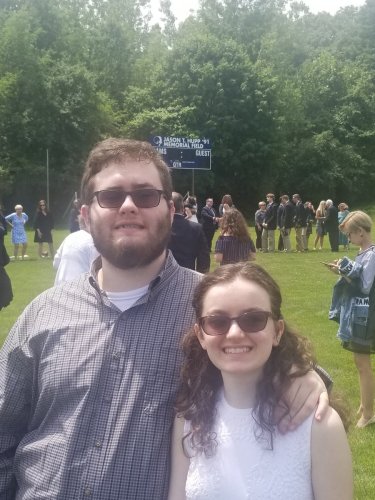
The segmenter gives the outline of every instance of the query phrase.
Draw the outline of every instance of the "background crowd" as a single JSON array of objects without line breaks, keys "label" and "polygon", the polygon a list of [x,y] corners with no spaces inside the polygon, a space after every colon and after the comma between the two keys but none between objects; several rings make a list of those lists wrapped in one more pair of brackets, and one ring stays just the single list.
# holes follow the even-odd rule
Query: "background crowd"
[{"label": "background crowd", "polygon": [[[216,210],[213,198],[207,198],[204,206],[199,210],[197,198],[188,193],[185,197],[177,193],[174,199],[176,216],[173,226],[170,246],[179,264],[206,273],[210,267],[209,253],[214,251],[216,263],[222,264],[255,259],[256,251],[265,253],[277,251],[290,252],[305,252],[309,250],[309,237],[315,232],[312,250],[322,250],[325,236],[328,235],[331,250],[336,253],[341,245],[345,251],[349,246],[348,237],[337,229],[349,213],[348,205],[342,201],[337,208],[331,199],[321,200],[316,210],[311,200],[303,202],[299,194],[294,194],[291,198],[286,194],[281,195],[278,200],[272,192],[265,195],[266,201],[260,201],[254,217],[255,243],[251,238],[245,218],[236,207],[230,194],[224,194]],[[55,257],[52,232],[54,225],[54,219],[44,200],[39,200],[33,220],[34,242],[38,244],[38,254],[40,258]],[[30,217],[23,211],[23,205],[17,204],[14,212],[5,216],[1,225],[4,237],[7,228],[11,230],[11,239],[14,249],[10,260],[24,260],[29,258],[27,254],[27,234],[24,228]],[[77,236],[73,239],[85,241],[85,249],[88,238],[91,249],[92,242],[85,229],[80,213],[81,201],[75,198],[70,211],[68,224],[70,233],[86,231],[83,239]],[[212,244],[217,229],[219,233],[214,250]],[[181,226],[181,219],[185,219],[184,228],[177,229],[178,221]],[[58,268],[61,251],[57,262],[54,267]],[[200,229],[190,225],[198,223]],[[48,244],[48,250],[44,249],[44,244]],[[292,243],[294,231],[295,244]]]}]

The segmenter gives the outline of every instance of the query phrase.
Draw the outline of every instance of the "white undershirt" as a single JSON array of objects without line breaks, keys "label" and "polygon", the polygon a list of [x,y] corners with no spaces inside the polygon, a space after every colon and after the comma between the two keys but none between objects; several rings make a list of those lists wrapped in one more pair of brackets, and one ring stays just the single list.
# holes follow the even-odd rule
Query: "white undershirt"
[{"label": "white undershirt", "polygon": [[112,303],[119,309],[123,312],[133,306],[140,298],[146,294],[149,288],[149,284],[140,288],[133,290],[125,292],[105,292],[107,296],[111,303]]}]

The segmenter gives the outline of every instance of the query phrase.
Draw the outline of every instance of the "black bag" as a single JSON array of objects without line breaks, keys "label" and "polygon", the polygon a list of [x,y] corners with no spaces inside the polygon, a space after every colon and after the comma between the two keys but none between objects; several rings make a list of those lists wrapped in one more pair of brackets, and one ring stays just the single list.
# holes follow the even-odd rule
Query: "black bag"
[{"label": "black bag", "polygon": [[8,306],[13,299],[13,295],[11,283],[10,279],[5,270],[1,265],[0,267],[0,310],[4,307]]},{"label": "black bag", "polygon": [[4,267],[9,264],[10,260],[9,256],[5,247],[3,243],[2,245],[0,240],[0,266]]}]

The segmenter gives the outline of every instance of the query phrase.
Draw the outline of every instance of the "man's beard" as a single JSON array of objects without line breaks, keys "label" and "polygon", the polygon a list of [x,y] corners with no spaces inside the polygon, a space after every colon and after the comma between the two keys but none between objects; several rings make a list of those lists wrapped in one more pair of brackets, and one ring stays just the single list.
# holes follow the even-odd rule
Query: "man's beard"
[{"label": "man's beard", "polygon": [[124,270],[145,267],[154,261],[165,252],[170,238],[171,226],[170,220],[167,217],[158,223],[157,230],[154,234],[154,238],[141,246],[140,243],[133,243],[131,237],[126,243],[122,242],[117,245],[107,241],[103,241],[103,237],[100,232],[94,225],[90,225],[90,230],[95,246],[100,254],[111,264],[115,267]]}]

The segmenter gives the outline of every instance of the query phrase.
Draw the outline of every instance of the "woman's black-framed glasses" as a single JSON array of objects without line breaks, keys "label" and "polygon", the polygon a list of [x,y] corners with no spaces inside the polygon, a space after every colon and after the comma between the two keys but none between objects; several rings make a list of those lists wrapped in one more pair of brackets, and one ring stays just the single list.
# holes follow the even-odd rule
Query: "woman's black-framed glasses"
[{"label": "woman's black-framed glasses", "polygon": [[161,197],[164,193],[164,191],[151,188],[145,188],[132,191],[114,190],[102,190],[94,192],[93,197],[97,198],[98,203],[101,208],[119,208],[124,202],[127,196],[131,196],[134,204],[139,208],[152,208],[159,205]]},{"label": "woman's black-framed glasses", "polygon": [[212,315],[199,318],[198,322],[203,331],[208,335],[215,336],[227,334],[234,320],[244,333],[255,333],[263,330],[266,326],[269,318],[273,316],[271,312],[259,310],[249,311],[237,317],[231,317],[224,315]]}]

